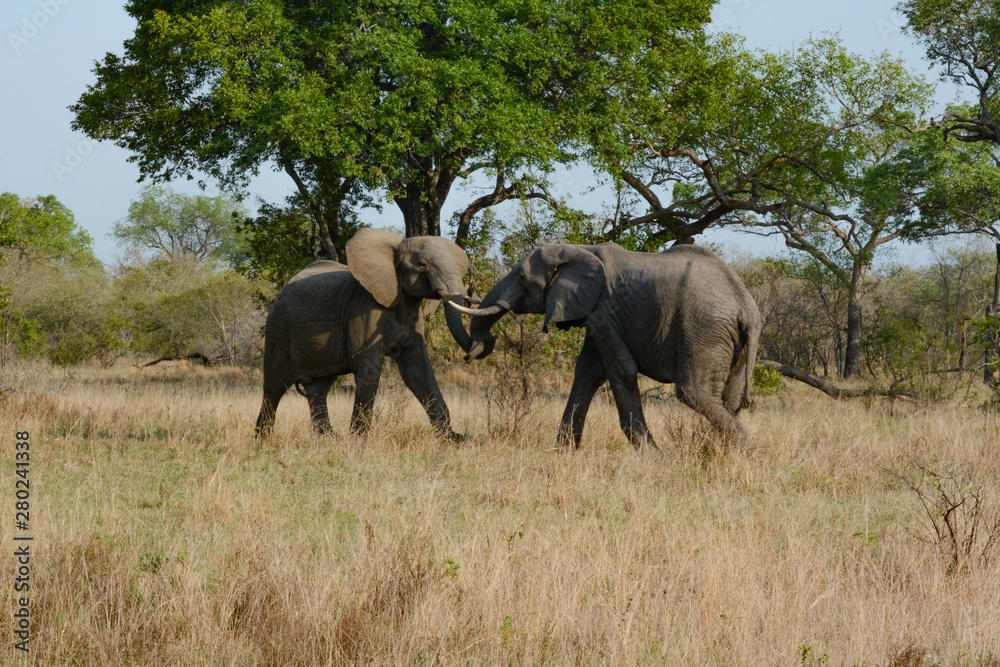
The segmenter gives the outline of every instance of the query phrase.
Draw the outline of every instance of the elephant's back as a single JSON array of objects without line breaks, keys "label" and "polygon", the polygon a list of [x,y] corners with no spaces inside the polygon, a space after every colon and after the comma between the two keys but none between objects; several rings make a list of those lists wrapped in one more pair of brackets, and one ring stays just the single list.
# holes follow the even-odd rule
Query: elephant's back
[{"label": "elephant's back", "polygon": [[739,339],[740,324],[748,312],[757,312],[753,300],[736,273],[710,250],[693,246],[680,246],[661,253],[628,253],[609,277],[609,296],[614,302],[615,317],[641,372],[662,381],[674,381],[680,368],[699,350],[720,349],[720,367],[728,367],[727,350],[731,351]]},{"label": "elephant's back", "polygon": [[286,285],[295,283],[307,278],[318,275],[343,272],[351,272],[348,266],[338,262],[330,260],[318,260],[307,266],[291,278]]},{"label": "elephant's back", "polygon": [[286,302],[294,303],[304,299],[314,303],[331,299],[344,300],[359,284],[347,266],[334,261],[322,260],[309,265],[290,279],[279,294],[275,303]]},{"label": "elephant's back", "polygon": [[336,262],[324,260],[312,263],[288,281],[277,297],[271,309],[269,319],[277,318],[285,321],[296,327],[307,327],[311,326],[331,327],[334,323],[347,317],[348,311],[357,306],[358,299],[370,300],[369,296],[346,266]]}]

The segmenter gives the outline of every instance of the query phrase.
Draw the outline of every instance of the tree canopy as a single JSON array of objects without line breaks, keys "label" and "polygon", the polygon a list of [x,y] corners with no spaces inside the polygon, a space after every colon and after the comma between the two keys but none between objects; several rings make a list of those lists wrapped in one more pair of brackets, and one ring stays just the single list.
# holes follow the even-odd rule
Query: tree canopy
[{"label": "tree canopy", "polygon": [[[594,159],[619,181],[621,196],[614,218],[607,222],[607,236],[614,241],[628,235],[639,236],[650,249],[675,240],[688,241],[711,226],[740,223],[798,205],[815,204],[832,185],[856,182],[872,137],[893,126],[909,123],[921,116],[930,96],[930,86],[909,72],[902,62],[885,54],[867,58],[848,52],[836,38],[806,39],[794,52],[772,53],[745,51],[738,39],[727,37],[715,43],[711,57],[717,83],[688,124],[664,123],[660,117],[671,112],[668,105],[618,124],[619,142],[593,143]],[[615,153],[616,147],[632,146],[632,151]]]},{"label": "tree canopy", "polygon": [[302,207],[316,222],[325,256],[339,258],[346,240],[343,224],[345,203],[361,203],[376,190],[383,190],[402,212],[407,236],[441,233],[441,209],[455,182],[483,170],[497,183],[491,197],[477,199],[478,207],[531,193],[552,164],[574,159],[582,141],[638,105],[649,107],[670,98],[679,118],[709,84],[700,74],[705,26],[713,3],[699,0],[610,1],[410,0],[376,0],[360,3],[318,3],[302,1],[132,0],[125,6],[138,24],[122,55],[109,54],[95,67],[96,80],[73,107],[76,127],[95,139],[111,140],[132,152],[143,176],[159,181],[204,172],[228,188],[239,189],[265,165],[286,171],[296,185]]},{"label": "tree canopy", "polygon": [[976,102],[972,107],[964,106],[950,107],[943,115],[941,122],[947,134],[963,142],[990,141],[1000,144],[1000,128],[997,123],[1000,112],[1000,100],[998,96],[997,68],[1000,64],[1000,16],[996,2],[992,0],[906,0],[896,5],[907,21],[906,30],[915,38],[925,45],[928,60],[941,66],[941,75],[960,85],[969,87],[976,91]]},{"label": "tree canopy", "polygon": [[2,193],[0,197],[0,219],[3,225],[4,238],[2,245],[16,251],[18,258],[44,261],[53,265],[93,267],[99,265],[92,248],[92,240],[87,231],[77,226],[72,212],[53,195],[37,196],[33,198],[22,198],[12,193]]}]

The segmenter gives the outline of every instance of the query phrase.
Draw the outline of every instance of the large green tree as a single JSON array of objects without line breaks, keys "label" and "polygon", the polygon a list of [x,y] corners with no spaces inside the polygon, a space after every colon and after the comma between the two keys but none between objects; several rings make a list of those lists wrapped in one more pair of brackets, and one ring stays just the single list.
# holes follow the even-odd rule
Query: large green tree
[{"label": "large green tree", "polygon": [[747,216],[762,216],[780,211],[791,204],[808,200],[829,181],[847,182],[858,165],[857,153],[864,150],[864,137],[883,128],[913,121],[916,107],[926,102],[929,88],[897,59],[884,54],[867,58],[848,52],[836,38],[807,39],[793,52],[771,53],[746,51],[737,37],[721,36],[711,46],[705,68],[713,73],[713,86],[698,97],[705,100],[692,115],[682,111],[688,122],[680,122],[669,100],[622,119],[591,143],[591,158],[613,176],[620,185],[620,204],[606,224],[606,236],[615,240],[633,234],[653,248],[671,241],[689,242],[710,227],[741,223]]},{"label": "large green tree", "polygon": [[4,219],[6,253],[9,259],[12,254],[20,261],[39,261],[54,265],[97,266],[99,262],[93,253],[92,239],[86,231],[76,225],[73,213],[53,195],[41,195],[31,198],[24,198],[12,193],[1,193],[0,198],[0,219]]},{"label": "large green tree", "polygon": [[[1000,354],[1000,145],[992,141],[961,142],[949,141],[945,132],[934,130],[917,133],[911,141],[911,147],[905,155],[904,168],[900,170],[904,180],[903,188],[918,190],[920,218],[911,227],[911,236],[926,237],[969,234],[986,236],[994,240],[997,257],[992,295],[986,307],[986,321],[982,323],[983,337],[986,344],[986,363],[984,377],[987,383],[1000,382],[1000,369],[996,360]],[[959,109],[958,113],[971,113],[967,109]]]},{"label": "large green tree", "polygon": [[[345,239],[344,206],[382,188],[403,213],[406,235],[440,234],[442,208],[457,181],[485,171],[494,183],[494,190],[468,204],[477,210],[511,198],[530,196],[553,164],[573,159],[582,140],[638,104],[650,104],[650,92],[672,99],[675,110],[697,101],[690,83],[697,81],[706,25],[713,2],[702,0],[559,0],[374,0],[352,3],[317,3],[310,1],[132,0],[125,6],[138,24],[122,55],[109,54],[95,67],[96,80],[73,107],[76,127],[95,139],[110,140],[133,152],[143,176],[159,180],[205,172],[228,188],[239,189],[266,164],[285,171],[296,185],[301,206],[316,222],[325,257],[341,258]],[[459,225],[458,241],[462,243],[469,224]]]},{"label": "large green tree", "polygon": [[782,236],[790,248],[811,254],[842,284],[848,294],[847,341],[842,373],[851,378],[862,373],[862,299],[865,279],[876,247],[898,238],[911,219],[912,193],[902,193],[892,204],[882,197],[879,168],[904,147],[907,133],[900,128],[921,119],[932,89],[897,59],[885,54],[864,57],[848,52],[836,38],[806,39],[795,51],[776,54],[744,51],[739,41],[725,36],[714,42],[709,62],[717,84],[687,124],[668,122],[675,112],[665,103],[615,124],[618,141],[592,142],[592,158],[614,176],[619,186],[619,205],[605,225],[606,237],[655,248],[669,242],[689,242],[710,227],[733,225]]}]

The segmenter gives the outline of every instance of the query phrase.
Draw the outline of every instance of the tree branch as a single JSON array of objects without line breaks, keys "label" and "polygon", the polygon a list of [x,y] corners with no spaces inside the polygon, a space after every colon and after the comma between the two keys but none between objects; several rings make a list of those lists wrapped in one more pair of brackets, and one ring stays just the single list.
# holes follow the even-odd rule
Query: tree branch
[{"label": "tree branch", "polygon": [[912,392],[893,389],[845,389],[837,387],[816,376],[801,370],[770,360],[757,360],[757,364],[777,370],[783,375],[807,384],[819,390],[836,399],[872,396],[884,396],[896,398],[907,398],[916,399],[917,395]]}]

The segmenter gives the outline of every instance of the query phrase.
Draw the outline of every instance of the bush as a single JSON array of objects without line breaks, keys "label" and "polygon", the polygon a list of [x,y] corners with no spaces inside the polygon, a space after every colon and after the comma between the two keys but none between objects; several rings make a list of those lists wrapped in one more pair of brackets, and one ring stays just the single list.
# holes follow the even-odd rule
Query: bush
[{"label": "bush", "polygon": [[775,395],[784,390],[784,383],[782,374],[776,369],[758,364],[755,364],[752,376],[752,387],[757,394],[767,396]]}]

